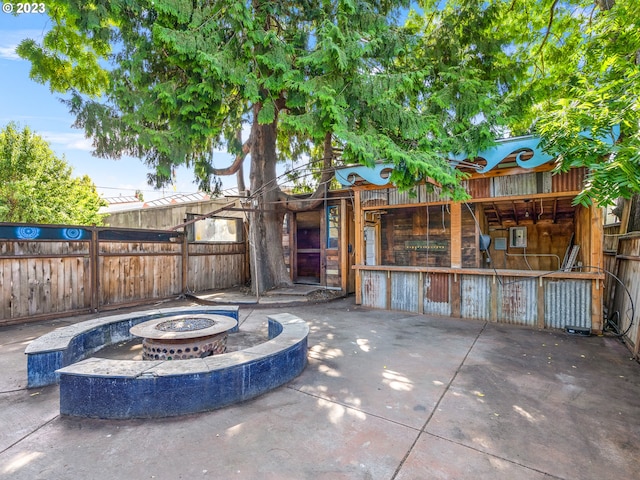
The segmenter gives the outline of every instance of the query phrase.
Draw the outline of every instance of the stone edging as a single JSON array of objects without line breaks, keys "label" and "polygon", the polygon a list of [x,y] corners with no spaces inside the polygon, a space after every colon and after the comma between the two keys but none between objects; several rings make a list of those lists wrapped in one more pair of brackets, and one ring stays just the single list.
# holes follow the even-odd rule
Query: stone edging
[{"label": "stone edging", "polygon": [[228,316],[236,320],[236,326],[228,331],[232,333],[238,331],[239,306],[197,306],[164,308],[102,317],[59,328],[32,341],[26,348],[28,388],[40,387],[57,383],[59,378],[57,370],[85,359],[104,347],[119,342],[126,341],[132,338],[129,329],[133,326],[146,321],[178,314],[218,314]]},{"label": "stone edging", "polygon": [[253,398],[288,382],[300,374],[306,366],[309,327],[303,320],[289,313],[268,316],[270,341],[243,350],[199,359],[172,361],[150,361],[114,360],[91,358],[58,370],[60,378],[60,413],[65,415],[114,419],[167,417],[207,411]]}]

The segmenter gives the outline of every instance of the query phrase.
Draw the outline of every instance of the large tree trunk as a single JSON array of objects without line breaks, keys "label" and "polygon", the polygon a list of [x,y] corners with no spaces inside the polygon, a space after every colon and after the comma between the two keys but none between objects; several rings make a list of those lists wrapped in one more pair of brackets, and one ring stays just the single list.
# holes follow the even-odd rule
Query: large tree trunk
[{"label": "large tree trunk", "polygon": [[[251,263],[252,289],[255,294],[259,295],[267,290],[280,286],[291,285],[290,276],[284,264],[284,258],[282,245],[283,223],[285,210],[278,201],[279,195],[279,189],[276,176],[276,138],[277,118],[269,125],[260,125],[254,120],[252,131],[253,140],[251,150],[250,190],[253,201],[251,206],[249,232],[249,243]],[[257,119],[260,107],[259,103],[254,108],[254,119]]]}]

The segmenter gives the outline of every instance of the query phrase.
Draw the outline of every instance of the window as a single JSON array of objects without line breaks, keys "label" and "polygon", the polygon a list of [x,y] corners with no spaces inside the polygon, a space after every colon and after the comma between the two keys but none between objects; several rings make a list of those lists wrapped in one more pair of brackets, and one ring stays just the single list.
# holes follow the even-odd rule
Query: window
[{"label": "window", "polygon": [[[243,242],[243,224],[242,219],[213,217],[203,219],[191,224],[187,228],[188,242]],[[191,220],[199,215],[193,214],[187,213],[187,219]]]},{"label": "window", "polygon": [[327,206],[327,249],[334,249],[338,248],[339,222],[339,210],[337,205],[332,206]]}]

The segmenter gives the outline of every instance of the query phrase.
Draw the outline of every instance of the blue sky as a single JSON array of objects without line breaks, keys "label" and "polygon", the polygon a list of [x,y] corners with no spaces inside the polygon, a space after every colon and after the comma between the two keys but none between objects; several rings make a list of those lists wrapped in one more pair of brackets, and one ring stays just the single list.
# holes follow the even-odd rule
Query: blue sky
[{"label": "blue sky", "polygon": [[[32,81],[29,77],[30,63],[15,55],[15,48],[23,38],[32,38],[39,42],[49,25],[48,16],[38,14],[24,14],[17,16],[0,13],[0,129],[12,121],[22,127],[27,126],[34,132],[46,139],[57,156],[62,157],[71,165],[75,176],[90,175],[102,196],[111,197],[122,195],[133,195],[136,189],[142,190],[146,201],[162,197],[162,191],[154,191],[146,182],[147,167],[138,159],[124,158],[118,160],[104,159],[91,156],[91,141],[85,138],[83,130],[71,128],[74,118],[60,101],[61,94],[52,94],[47,86]],[[177,169],[175,191],[172,187],[165,189],[164,194],[189,193],[197,191],[191,170],[183,167]],[[235,175],[223,179],[223,188],[236,187]],[[227,154],[219,153],[219,167],[224,167],[230,158]]]}]

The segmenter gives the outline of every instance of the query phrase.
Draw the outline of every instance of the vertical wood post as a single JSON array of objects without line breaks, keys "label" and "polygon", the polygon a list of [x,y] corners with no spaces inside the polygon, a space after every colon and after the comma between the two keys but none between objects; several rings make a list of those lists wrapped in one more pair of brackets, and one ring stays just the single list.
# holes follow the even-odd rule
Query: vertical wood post
[{"label": "vertical wood post", "polygon": [[538,277],[537,298],[537,324],[538,328],[544,328],[545,324],[545,309],[544,307],[545,301],[544,282],[542,277]]},{"label": "vertical wood post", "polygon": [[[364,234],[362,216],[360,190],[354,190],[355,228],[355,265],[364,265],[364,240],[363,238]],[[356,273],[355,284],[355,304],[362,304],[361,272],[357,269]]]},{"label": "vertical wood post", "polygon": [[498,279],[495,274],[491,277],[490,288],[490,307],[489,318],[491,322],[498,322],[498,290],[499,286]]},{"label": "vertical wood post", "polygon": [[99,245],[98,230],[95,228],[91,228],[91,236],[89,248],[89,253],[90,257],[89,261],[90,267],[90,276],[91,302],[90,306],[92,311],[97,312],[100,306],[99,303],[100,295],[99,288],[100,290],[99,271]]},{"label": "vertical wood post", "polygon": [[[588,260],[591,266],[596,267],[594,270],[599,273],[603,271],[604,266],[603,243],[603,220],[602,209],[596,205],[591,205],[590,210],[591,225],[590,228],[590,256]],[[602,333],[603,327],[603,301],[604,289],[601,280],[597,279],[591,281],[592,306],[591,317],[592,331],[595,333]]]},{"label": "vertical wood post", "polygon": [[450,205],[451,219],[451,268],[462,268],[462,218],[461,203],[457,202]]},{"label": "vertical wood post", "polygon": [[348,291],[349,265],[348,257],[349,253],[348,251],[349,237],[347,206],[346,199],[341,199],[339,212],[340,217],[339,230],[339,247],[340,255],[339,264],[341,287],[343,294],[347,295]]},{"label": "vertical wood post", "polygon": [[418,279],[418,300],[417,311],[420,315],[424,313],[424,302],[425,294],[424,287],[425,281],[423,272],[419,272]]},{"label": "vertical wood post", "polygon": [[451,315],[454,317],[461,317],[461,275],[449,273],[449,278],[450,296],[451,306]]},{"label": "vertical wood post", "polygon": [[182,240],[182,264],[181,287],[181,292],[186,294],[188,287],[188,280],[189,260],[188,249],[189,247],[186,226],[183,231]]}]

